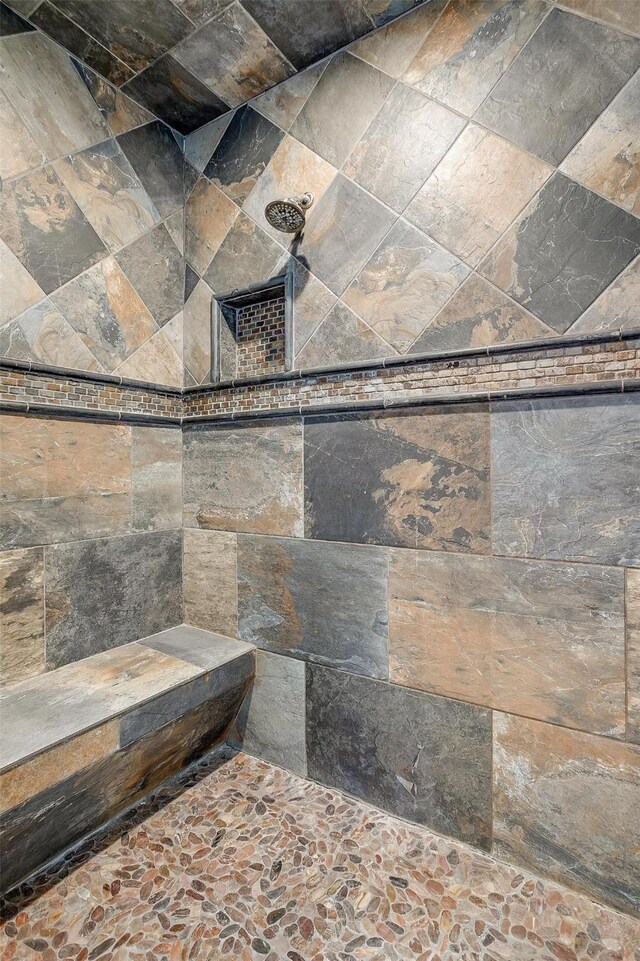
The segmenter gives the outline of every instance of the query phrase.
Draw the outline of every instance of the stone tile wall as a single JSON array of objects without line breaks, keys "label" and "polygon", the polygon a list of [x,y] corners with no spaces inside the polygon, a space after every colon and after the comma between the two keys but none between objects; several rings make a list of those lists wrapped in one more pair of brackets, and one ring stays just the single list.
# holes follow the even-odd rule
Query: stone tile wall
[{"label": "stone tile wall", "polygon": [[256,684],[239,715],[232,741],[249,752],[530,868],[634,914],[640,902],[640,868],[634,827],[640,802],[640,741],[638,737],[637,577],[640,566],[640,394],[544,398],[433,406],[417,410],[268,419],[243,425],[186,424],[184,460],[187,618],[209,630],[230,630],[259,648]]}]

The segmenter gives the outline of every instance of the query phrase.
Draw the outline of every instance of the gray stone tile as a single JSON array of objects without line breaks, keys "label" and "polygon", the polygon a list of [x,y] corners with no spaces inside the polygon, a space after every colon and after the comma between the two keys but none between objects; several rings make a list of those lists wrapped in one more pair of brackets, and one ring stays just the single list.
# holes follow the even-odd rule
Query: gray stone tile
[{"label": "gray stone tile", "polygon": [[291,128],[291,134],[335,166],[340,167],[364,133],[393,87],[393,80],[375,68],[346,52],[341,52],[334,57],[325,70]]},{"label": "gray stone tile", "polygon": [[419,230],[401,219],[394,225],[370,259],[344,293],[343,300],[385,340],[400,352],[407,351],[415,339],[449,299],[469,273],[469,268]]},{"label": "gray stone tile", "polygon": [[559,164],[640,65],[640,42],[603,25],[554,9],[517,59],[491,92],[476,115],[479,121],[548,162]]},{"label": "gray stone tile", "polygon": [[0,154],[0,176],[4,179],[20,175],[43,164],[46,160],[46,156],[38,146],[28,128],[4,93],[0,90],[0,122],[3,132],[3,142]]},{"label": "gray stone tile", "polygon": [[0,276],[2,277],[3,293],[0,299],[0,325],[5,325],[8,321],[24,312],[43,298],[44,292],[6,243],[0,239]]},{"label": "gray stone tile", "polygon": [[502,343],[516,343],[555,336],[556,332],[508,298],[474,272],[461,286],[413,344],[410,353],[423,353],[483,346]]},{"label": "gray stone tile", "polygon": [[131,426],[132,497],[132,530],[145,531],[177,529],[182,527],[182,437],[179,429],[157,427]]},{"label": "gray stone tile", "polygon": [[633,741],[640,744],[640,570],[630,570],[626,570],[626,588],[625,592],[626,610],[627,687],[627,740]]},{"label": "gray stone tile", "polygon": [[296,68],[302,69],[372,29],[374,24],[362,5],[351,0],[314,0],[313,4],[301,3],[297,0],[247,0],[243,4]]},{"label": "gray stone tile", "polygon": [[308,776],[315,780],[344,790],[400,817],[426,825],[436,831],[488,850],[491,844],[491,712],[469,704],[417,692],[383,682],[307,664],[306,723]]},{"label": "gray stone tile", "polygon": [[204,170],[204,174],[228,196],[240,205],[251,192],[284,136],[284,132],[248,105],[238,109],[212,155]]},{"label": "gray stone tile", "polygon": [[337,174],[317,206],[312,208],[302,240],[296,256],[335,293],[340,295],[371,255],[397,218],[392,213],[341,174]]},{"label": "gray stone tile", "polygon": [[302,445],[302,425],[294,421],[280,421],[270,425],[261,424],[231,429],[206,426],[188,427],[184,433],[184,527],[303,536]]},{"label": "gray stone tile", "polygon": [[470,117],[529,39],[548,11],[548,6],[540,0],[529,0],[525,3],[515,0],[485,0],[481,4],[471,0],[455,0],[447,8],[427,37],[403,76],[404,80],[424,93]]},{"label": "gray stone tile", "polygon": [[288,654],[301,659],[375,677],[388,677],[388,591],[387,556],[383,549],[344,544],[321,543],[300,539],[282,539],[242,535],[238,539],[238,633],[242,639],[272,653]]},{"label": "gray stone tile", "polygon": [[134,128],[153,121],[153,116],[141,106],[128,97],[110,83],[80,62],[72,60],[73,65],[90,95],[114,136],[125,133]]},{"label": "gray stone tile", "polygon": [[640,251],[640,220],[557,172],[506,232],[479,267],[481,273],[559,333],[563,333],[616,277]]},{"label": "gray stone tile", "polygon": [[228,742],[237,748],[302,776],[306,776],[305,715],[305,666],[303,661],[262,651],[256,651],[256,675],[241,707]]},{"label": "gray stone tile", "polygon": [[215,293],[222,293],[263,281],[274,275],[276,265],[282,256],[283,250],[263,229],[241,211],[220,245],[204,275],[204,279]]},{"label": "gray stone tile", "polygon": [[640,469],[640,397],[633,394],[598,398],[523,401],[495,407],[492,416],[493,549],[502,554],[640,566],[640,521],[637,492]]},{"label": "gray stone tile", "polygon": [[158,226],[116,254],[116,260],[150,311],[156,323],[161,327],[174,317],[181,309],[183,304],[184,262],[175,244],[163,224]]},{"label": "gray stone tile", "polygon": [[227,113],[190,134],[185,139],[185,158],[197,171],[202,172],[205,168],[233,117],[233,111]]},{"label": "gray stone tile", "polygon": [[203,24],[208,20],[218,15],[231,4],[234,0],[172,0],[176,5],[192,22],[198,26]]},{"label": "gray stone tile", "polygon": [[234,3],[213,20],[206,23],[172,50],[172,55],[209,88],[223,101],[231,106],[238,106],[294,73],[293,69],[281,52],[240,3]]},{"label": "gray stone tile", "polygon": [[182,624],[144,639],[141,645],[182,660],[202,668],[205,672],[212,672],[230,662],[244,658],[252,653],[253,647],[240,640],[184,624]]},{"label": "gray stone tile", "polygon": [[640,313],[638,307],[640,300],[640,257],[630,264],[571,327],[571,333],[583,333],[618,330],[637,329],[640,325]]},{"label": "gray stone tile", "polygon": [[44,672],[45,665],[44,610],[44,552],[42,548],[0,552],[0,685],[13,684]]},{"label": "gray stone tile", "polygon": [[628,0],[560,0],[561,5],[592,18],[601,20],[611,25],[640,36],[640,9],[637,4],[628,2]]},{"label": "gray stone tile", "polygon": [[285,255],[276,267],[277,272],[290,271],[293,277],[293,299],[294,357],[298,354],[324,319],[337,300],[336,296],[297,260],[289,255]]},{"label": "gray stone tile", "polygon": [[447,5],[448,0],[431,0],[418,6],[410,15],[395,20],[354,42],[350,48],[350,52],[395,78],[400,77],[412,61],[422,45],[427,34],[432,29]]},{"label": "gray stone tile", "polygon": [[334,365],[367,360],[372,360],[394,355],[394,349],[342,302],[338,301],[297,354],[295,360],[296,369]]},{"label": "gray stone tile", "polygon": [[169,129],[161,122],[154,122],[131,130],[118,137],[118,143],[124,152],[161,217],[165,218],[183,206],[183,157],[180,149]]},{"label": "gray stone tile", "polygon": [[47,667],[51,669],[162,630],[182,620],[181,568],[182,540],[180,531],[139,534],[57,545],[48,550],[46,571]]},{"label": "gray stone tile", "polygon": [[133,4],[127,0],[110,0],[109,4],[97,4],[91,0],[56,0],[56,7],[135,71],[143,70],[148,65],[193,30],[192,23],[168,0],[138,0]]},{"label": "gray stone tile", "polygon": [[385,25],[395,17],[399,17],[417,7],[423,0],[360,0],[362,6],[372,21],[374,26],[378,28]]},{"label": "gray stone tile", "polygon": [[[171,320],[116,368],[114,372],[124,377],[152,384],[157,384],[175,387],[183,387],[183,363],[175,348],[175,337],[169,333],[173,324]],[[177,314],[178,319],[182,316]]]},{"label": "gray stone tile", "polygon": [[402,212],[463,129],[465,120],[404,84],[398,84],[344,164],[344,173],[398,212]]},{"label": "gray stone tile", "polygon": [[[218,251],[239,213],[238,206],[202,175],[197,181],[186,203],[185,210],[185,257],[189,265],[200,275],[205,273],[214,256]],[[191,296],[185,291],[185,301]]]},{"label": "gray stone tile", "polygon": [[[204,281],[199,280],[186,302],[184,308],[183,356],[185,371],[193,384],[210,383],[212,376],[212,311],[213,293]],[[233,345],[235,362],[235,341]]]},{"label": "gray stone tile", "polygon": [[0,37],[4,37],[31,31],[35,29],[32,25],[3,3],[0,6]]},{"label": "gray stone tile", "polygon": [[307,537],[350,542],[383,544],[488,554],[490,546],[489,415],[485,406],[426,409],[422,412],[398,415],[335,415],[305,424],[305,532]]},{"label": "gray stone tile", "polygon": [[307,68],[283,82],[267,90],[251,103],[253,108],[276,124],[284,131],[288,131],[305,104],[308,98],[327,66],[327,60]]},{"label": "gray stone tile", "polygon": [[158,327],[150,312],[113,257],[108,257],[73,280],[51,296],[51,300],[95,357],[104,370],[110,372],[154,335]]},{"label": "gray stone tile", "polygon": [[104,257],[108,254],[97,234],[60,180],[52,166],[47,166],[5,184],[0,197],[0,234],[43,291],[48,294],[69,281]]},{"label": "gray stone tile", "polygon": [[124,91],[180,133],[185,135],[216,118],[228,110],[228,105],[192,74],[170,54],[166,54],[124,85]]},{"label": "gray stone tile", "polygon": [[10,357],[17,360],[30,360],[40,363],[79,370],[99,372],[103,370],[102,366],[77,333],[49,299],[45,299],[27,310],[13,321],[0,328],[0,355]]}]

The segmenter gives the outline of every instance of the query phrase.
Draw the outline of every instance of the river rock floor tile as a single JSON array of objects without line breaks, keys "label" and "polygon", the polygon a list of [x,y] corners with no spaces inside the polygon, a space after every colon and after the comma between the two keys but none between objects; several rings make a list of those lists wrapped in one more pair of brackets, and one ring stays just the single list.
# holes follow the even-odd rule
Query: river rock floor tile
[{"label": "river rock floor tile", "polygon": [[224,747],[161,788],[105,832],[8,896],[4,903],[0,953],[5,961],[54,961],[58,959],[126,961],[400,961],[639,961],[640,927],[636,922],[567,890],[422,829],[397,820],[364,804]]}]

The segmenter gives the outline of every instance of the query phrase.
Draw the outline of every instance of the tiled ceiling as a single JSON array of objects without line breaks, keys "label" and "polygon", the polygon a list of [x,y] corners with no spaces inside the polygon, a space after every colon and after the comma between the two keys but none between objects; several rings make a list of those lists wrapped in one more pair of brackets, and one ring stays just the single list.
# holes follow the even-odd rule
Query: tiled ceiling
[{"label": "tiled ceiling", "polygon": [[426,0],[7,0],[7,4],[87,65],[176,130],[185,135],[243,103],[337,49],[419,5]]}]

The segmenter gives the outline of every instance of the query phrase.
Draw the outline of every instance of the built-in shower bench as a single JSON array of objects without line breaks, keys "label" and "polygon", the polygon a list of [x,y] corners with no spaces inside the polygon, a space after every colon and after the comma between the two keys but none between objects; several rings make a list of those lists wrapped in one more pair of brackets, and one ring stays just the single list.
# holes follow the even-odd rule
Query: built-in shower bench
[{"label": "built-in shower bench", "polygon": [[0,696],[0,884],[5,891],[73,843],[98,828],[210,748],[225,735],[236,716],[255,671],[254,647],[241,641],[182,625],[67,665],[6,689]]}]

